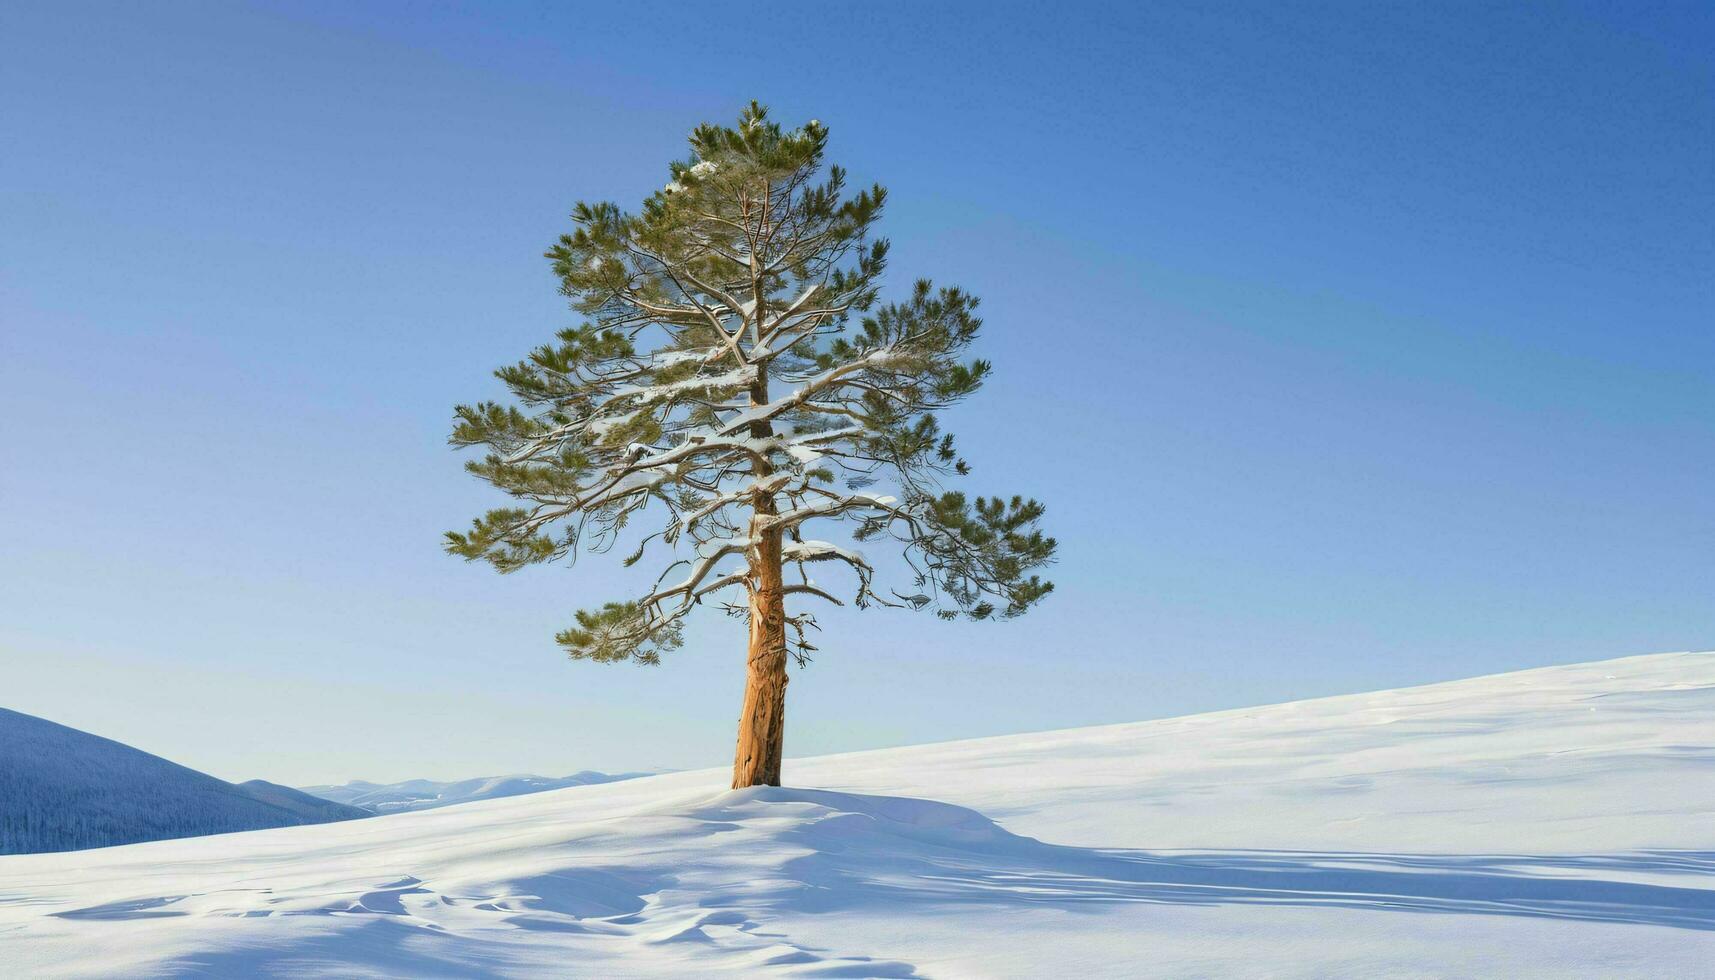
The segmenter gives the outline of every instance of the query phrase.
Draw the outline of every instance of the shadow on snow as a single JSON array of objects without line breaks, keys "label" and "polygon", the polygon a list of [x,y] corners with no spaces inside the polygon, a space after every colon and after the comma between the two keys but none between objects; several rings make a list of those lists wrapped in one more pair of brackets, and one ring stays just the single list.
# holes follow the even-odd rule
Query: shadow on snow
[{"label": "shadow on snow", "polygon": [[[929,801],[800,790],[748,790],[749,797],[701,811],[701,817],[731,821],[758,802],[815,805],[829,812],[781,835],[812,852],[787,862],[785,877],[812,887],[785,903],[798,911],[832,911],[866,905],[883,905],[903,911],[928,906],[1049,906],[1073,911],[1116,903],[1312,906],[1398,912],[1518,916],[1715,930],[1715,852],[1655,851],[1608,855],[1444,855],[1267,851],[1157,852],[1057,846],[1009,833],[975,811]],[[1625,875],[1688,875],[1700,888],[1622,880]]]},{"label": "shadow on snow", "polygon": [[[178,976],[324,973],[484,977],[536,972],[542,943],[579,942],[578,965],[602,974],[602,963],[635,967],[634,953],[696,947],[714,958],[690,962],[816,976],[917,976],[910,962],[841,955],[790,939],[791,916],[870,910],[906,917],[1042,908],[1094,913],[1125,905],[1310,907],[1378,912],[1507,916],[1715,931],[1715,889],[1705,887],[1715,874],[1715,852],[1667,851],[1580,855],[1448,855],[1276,851],[1158,852],[1061,846],[1010,833],[977,811],[933,801],[810,790],[757,788],[720,795],[699,807],[656,812],[615,839],[623,854],[593,845],[567,852],[567,863],[545,871],[540,865],[483,885],[435,881],[431,871],[375,883],[369,890],[282,914],[340,917],[323,928],[280,934],[261,924],[223,949],[182,955],[165,972]],[[118,902],[54,914],[67,919],[108,920],[193,915],[206,894]],[[271,916],[265,888],[249,898],[221,903],[226,915]],[[1643,876],[1684,879],[1686,885],[1633,880]]]}]

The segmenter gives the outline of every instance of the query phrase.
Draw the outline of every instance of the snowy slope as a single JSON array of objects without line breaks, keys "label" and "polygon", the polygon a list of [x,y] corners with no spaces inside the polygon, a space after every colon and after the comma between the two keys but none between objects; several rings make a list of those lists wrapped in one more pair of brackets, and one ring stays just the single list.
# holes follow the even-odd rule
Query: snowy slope
[{"label": "snowy slope", "polygon": [[305,786],[302,791],[320,798],[357,807],[372,813],[390,813],[434,808],[479,800],[499,798],[641,777],[648,773],[623,773],[613,774],[587,770],[559,778],[530,775],[483,777],[457,781],[437,781],[418,779],[388,784],[354,781],[341,785]]},{"label": "snowy slope", "polygon": [[673,774],[349,822],[64,854],[0,857],[0,957],[26,976],[534,976],[785,975],[808,976],[1702,976],[1715,959],[1715,654],[1678,654],[1532,671],[1427,687],[1111,727],[998,738],[795,761],[786,776],[804,789],[723,791],[724,771]]},{"label": "snowy slope", "polygon": [[367,817],[368,813],[258,780],[236,786],[120,743],[25,714],[0,708],[0,854],[54,851]]}]

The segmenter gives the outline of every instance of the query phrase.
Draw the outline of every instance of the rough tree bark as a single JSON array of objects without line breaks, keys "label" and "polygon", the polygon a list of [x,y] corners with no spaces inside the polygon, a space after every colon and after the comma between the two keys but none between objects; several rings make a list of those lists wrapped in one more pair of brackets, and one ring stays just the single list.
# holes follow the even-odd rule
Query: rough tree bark
[{"label": "rough tree bark", "polygon": [[752,570],[753,587],[749,605],[749,639],[747,680],[739,725],[732,785],[735,789],[758,785],[780,786],[783,749],[785,695],[788,679],[780,531],[774,530],[762,533]]},{"label": "rough tree bark", "polygon": [[[768,523],[778,514],[773,492],[759,492],[754,497],[750,535],[755,541],[750,562],[749,636],[746,685],[739,724],[732,785],[736,789],[759,785],[780,786],[783,751],[785,693],[788,681],[782,550],[783,530]],[[769,395],[766,367],[750,391],[752,405],[767,405]],[[773,435],[773,424],[763,421],[751,424],[751,437],[765,439]],[[773,471],[765,458],[754,462],[754,473],[759,480]],[[760,312],[762,290],[754,285],[753,294]]]}]

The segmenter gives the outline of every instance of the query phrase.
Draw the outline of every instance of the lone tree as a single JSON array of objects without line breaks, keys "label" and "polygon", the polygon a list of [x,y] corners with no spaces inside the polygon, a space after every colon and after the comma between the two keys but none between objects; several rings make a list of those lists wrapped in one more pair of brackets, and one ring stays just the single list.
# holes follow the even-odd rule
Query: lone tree
[{"label": "lone tree", "polygon": [[[590,319],[496,373],[523,407],[487,402],[457,408],[452,444],[487,448],[467,469],[517,500],[446,536],[448,552],[506,571],[610,547],[645,514],[660,515],[624,561],[629,566],[660,550],[666,565],[649,594],[581,611],[557,639],[573,659],[654,664],[682,643],[682,622],[708,597],[749,624],[748,673],[737,742],[733,787],[780,784],[788,656],[807,662],[814,615],[787,609],[788,596],[842,602],[810,573],[812,563],[846,567],[852,575],[855,604],[931,609],[943,618],[1010,618],[1023,613],[1053,589],[1033,572],[1050,561],[1056,544],[1036,528],[1044,506],[1020,497],[970,498],[943,485],[969,470],[933,413],[977,391],[991,370],[986,360],[960,360],[980,330],[976,296],[919,279],[903,301],[877,305],[889,243],[868,237],[886,198],[879,185],[847,197],[843,170],[822,165],[829,131],[816,120],[788,133],[753,101],[733,127],[703,124],[690,135],[691,158],[670,164],[672,180],[631,215],[610,203],[576,204],[573,230],[545,253],[574,309]],[[909,565],[909,589],[876,591],[873,566],[856,547],[807,536],[806,530],[841,521],[855,542],[894,541]]]}]

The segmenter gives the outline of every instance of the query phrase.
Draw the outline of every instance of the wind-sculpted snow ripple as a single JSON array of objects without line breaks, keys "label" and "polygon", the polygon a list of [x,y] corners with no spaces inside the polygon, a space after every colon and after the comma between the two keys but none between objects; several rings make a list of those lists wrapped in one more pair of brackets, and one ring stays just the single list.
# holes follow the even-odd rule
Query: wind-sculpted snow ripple
[{"label": "wind-sculpted snow ripple", "polygon": [[[487,855],[437,861],[432,851],[394,857],[418,868],[411,874],[315,881],[269,889],[244,888],[209,867],[162,865],[156,878],[175,882],[175,894],[129,898],[47,913],[81,925],[149,919],[154,929],[180,928],[197,951],[151,963],[146,972],[168,975],[270,975],[351,968],[353,956],[383,975],[507,976],[579,962],[639,973],[771,971],[810,976],[919,976],[918,966],[880,950],[869,956],[817,942],[821,920],[851,916],[912,920],[1059,913],[1090,914],[1130,906],[1266,906],[1479,916],[1512,916],[1715,931],[1714,861],[1707,852],[1568,856],[1482,856],[1291,852],[1156,852],[1059,846],[1010,833],[975,811],[931,800],[761,787],[629,814],[622,838],[602,821],[575,826],[582,832],[544,854],[499,846]],[[1625,880],[1634,872],[1684,877],[1678,885]],[[324,920],[307,928],[287,921],[305,916]],[[23,924],[15,908],[6,911],[11,928]]]}]

